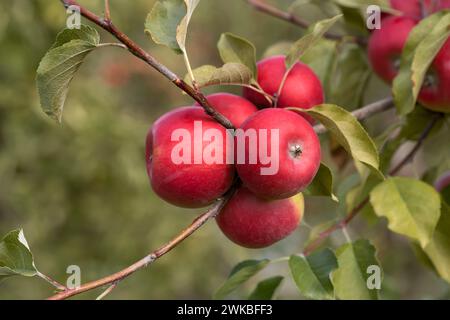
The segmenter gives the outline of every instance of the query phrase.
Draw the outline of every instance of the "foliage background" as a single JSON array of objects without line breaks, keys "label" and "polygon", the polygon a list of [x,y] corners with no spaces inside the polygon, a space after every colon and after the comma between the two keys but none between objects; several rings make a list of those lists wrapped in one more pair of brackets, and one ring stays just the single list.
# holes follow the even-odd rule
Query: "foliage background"
[{"label": "foliage background", "polygon": [[[198,211],[179,209],[165,203],[152,194],[145,171],[144,142],[147,129],[157,117],[176,106],[187,105],[192,102],[175,87],[141,62],[117,48],[102,49],[89,57],[72,84],[63,124],[59,126],[47,118],[40,109],[34,81],[37,65],[65,23],[64,11],[59,1],[37,0],[0,1],[0,235],[18,226],[23,226],[39,269],[61,281],[67,277],[66,267],[73,264],[81,266],[83,283],[123,268],[169,239],[190,222]],[[292,236],[271,248],[263,250],[249,250],[237,247],[225,238],[214,223],[210,223],[172,252],[147,269],[136,274],[122,283],[110,296],[116,299],[172,299],[193,298],[208,299],[225,279],[234,264],[245,259],[276,258],[300,252],[308,233],[308,227],[303,226]],[[222,32],[229,31],[246,37],[256,45],[259,56],[272,44],[284,40],[294,41],[302,35],[301,29],[255,12],[242,1],[201,1],[191,26],[189,46],[192,65],[220,64],[215,44]],[[418,261],[407,240],[386,230],[385,221],[373,222],[368,214],[351,225],[350,233],[356,240],[361,234],[376,244],[384,271],[382,298],[450,298],[449,286]],[[185,72],[182,57],[176,56],[167,48],[155,45],[143,34],[143,23],[154,2],[150,0],[112,1],[112,15],[116,24],[140,43],[166,65],[182,76]],[[0,299],[22,299],[43,298],[51,294],[52,288],[38,278],[30,279],[16,277],[0,283]],[[307,197],[306,222],[313,226],[333,218],[346,209],[327,200]],[[354,103],[354,107],[386,96],[389,89],[372,76],[366,86],[364,96]],[[269,267],[233,296],[245,297],[258,281],[268,275],[290,273],[286,264],[276,264]],[[356,180],[351,165],[345,165],[338,177],[338,193],[342,193]],[[383,131],[393,114],[376,117],[365,125],[371,134],[376,135]],[[290,279],[285,279],[277,298],[301,298]],[[345,82],[337,78],[339,85],[335,85],[333,99],[355,96],[353,87],[345,88]],[[102,1],[79,1],[100,13]],[[420,163],[414,162],[404,173],[415,175],[420,169]],[[333,244],[343,243],[342,235],[336,234],[331,240]],[[291,0],[273,2],[278,6],[286,8]],[[84,294],[81,298],[94,298],[98,292]],[[101,33],[103,41],[110,38],[107,34]],[[312,11],[302,13],[310,17],[314,15]]]}]

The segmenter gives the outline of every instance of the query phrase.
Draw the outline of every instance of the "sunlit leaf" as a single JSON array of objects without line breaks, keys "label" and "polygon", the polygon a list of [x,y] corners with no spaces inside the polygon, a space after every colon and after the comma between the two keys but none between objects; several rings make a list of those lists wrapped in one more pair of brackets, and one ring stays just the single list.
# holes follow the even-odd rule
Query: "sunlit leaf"
[{"label": "sunlit leaf", "polygon": [[410,178],[400,177],[395,177],[388,179],[374,188],[370,194],[370,201],[377,215],[388,219],[388,226],[391,231],[407,236],[419,242],[425,248],[432,238],[435,229],[440,217],[441,204],[440,197],[435,189],[422,181]]},{"label": "sunlit leaf", "polygon": [[315,45],[322,37],[342,16],[343,15],[337,15],[335,17],[317,22],[306,35],[293,44],[285,60],[287,69],[290,69],[292,65],[299,61],[306,51]]},{"label": "sunlit leaf", "polygon": [[[252,72],[245,65],[237,63],[228,63],[223,66],[219,68],[210,65],[206,65],[193,70],[194,77],[198,86],[201,87],[205,87],[215,85],[247,85],[251,84],[252,76]],[[185,78],[185,81],[190,84],[192,82],[188,74]]]},{"label": "sunlit leaf", "polygon": [[376,248],[366,240],[359,240],[352,243],[348,243],[337,249],[336,254],[339,266],[332,274],[332,280],[335,290],[336,297],[340,299],[349,300],[373,300],[378,299],[378,290],[369,288],[367,284],[370,274],[368,273],[369,267],[374,266],[380,267],[380,265],[376,258]]},{"label": "sunlit leaf", "polygon": [[319,170],[315,177],[313,181],[304,192],[304,194],[312,196],[326,196],[330,197],[335,201],[339,201],[333,192],[333,176],[331,170],[325,164],[321,163]]},{"label": "sunlit leaf", "polygon": [[257,75],[256,60],[256,50],[253,44],[247,40],[231,33],[223,33],[220,38],[218,45],[218,49],[223,62],[225,63],[238,63],[242,64],[246,66],[251,70],[255,80]]},{"label": "sunlit leaf", "polygon": [[308,110],[304,110],[293,108],[289,109],[301,112],[305,112],[317,119],[332,133],[337,140],[347,151],[354,159],[363,163],[368,166],[378,174],[382,176],[379,172],[379,158],[377,149],[374,143],[368,134],[356,118],[349,112],[339,106],[328,104],[323,104]]}]

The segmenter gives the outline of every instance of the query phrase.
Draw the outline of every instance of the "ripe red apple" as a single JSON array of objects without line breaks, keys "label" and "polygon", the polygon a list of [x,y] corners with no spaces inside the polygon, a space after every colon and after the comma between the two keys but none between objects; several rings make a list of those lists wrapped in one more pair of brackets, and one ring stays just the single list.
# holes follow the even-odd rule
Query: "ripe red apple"
[{"label": "ripe red apple", "polygon": [[418,100],[423,106],[433,111],[450,113],[450,38],[449,38],[438,53],[431,65],[419,95]]},{"label": "ripe red apple", "polygon": [[[163,199],[172,204],[182,207],[192,208],[205,207],[224,194],[231,187],[235,173],[233,164],[227,164],[226,157],[226,148],[222,148],[223,153],[218,155],[221,159],[220,163],[205,163],[203,157],[195,162],[195,155],[204,152],[206,148],[213,146],[216,141],[205,142],[202,135],[195,134],[196,122],[201,124],[203,132],[209,129],[213,129],[220,134],[225,145],[227,131],[199,107],[180,107],[164,115],[154,123],[147,136],[146,154],[147,170],[153,190]],[[185,154],[176,148],[181,142],[189,144],[193,151]],[[190,135],[182,140],[180,136],[172,137],[176,132]],[[180,157],[185,157],[188,161],[180,163]]]},{"label": "ripe red apple", "polygon": [[[278,100],[278,107],[296,107],[304,109],[309,109],[324,102],[324,92],[320,81],[312,69],[302,62],[297,62],[288,75]],[[265,59],[257,63],[258,76],[257,80],[262,89],[267,93],[272,96],[277,94],[286,70],[285,60],[285,56],[273,56]],[[265,107],[271,107],[270,103],[260,94],[248,88],[244,88],[243,96],[258,106]]]},{"label": "ripe red apple", "polygon": [[[249,101],[239,96],[227,93],[218,93],[207,96],[207,99],[212,106],[220,113],[230,120],[232,124],[236,127],[240,127],[245,120],[254,113],[258,111],[257,107]],[[196,104],[198,107],[199,105],[197,102]]]},{"label": "ripe red apple", "polygon": [[370,62],[375,73],[390,84],[397,74],[400,66],[400,61],[403,48],[411,31],[417,23],[417,20],[410,17],[390,16],[382,19],[381,28],[373,31],[370,37],[368,45],[368,54]]},{"label": "ripe red apple", "polygon": [[[243,136],[236,132],[236,153],[237,157],[236,164],[237,171],[245,186],[260,197],[268,199],[281,199],[291,197],[304,189],[311,183],[319,168],[321,159],[321,152],[319,139],[309,122],[297,113],[285,109],[269,108],[257,112],[244,123],[241,128],[246,134],[245,145],[239,142]],[[249,137],[259,136],[257,143]]]},{"label": "ripe red apple", "polygon": [[[391,7],[401,12],[405,15],[411,17],[419,19],[422,18],[421,0],[391,0]],[[425,14],[431,14],[438,11],[448,8],[450,8],[450,0],[423,0]]]},{"label": "ripe red apple", "polygon": [[251,248],[261,248],[269,246],[283,239],[293,232],[298,226],[302,218],[304,211],[304,202],[303,195],[299,194],[291,198],[287,199],[271,201],[258,198],[251,191],[244,187],[240,187],[219,214],[216,219],[218,225],[224,234],[232,241],[244,247]]}]

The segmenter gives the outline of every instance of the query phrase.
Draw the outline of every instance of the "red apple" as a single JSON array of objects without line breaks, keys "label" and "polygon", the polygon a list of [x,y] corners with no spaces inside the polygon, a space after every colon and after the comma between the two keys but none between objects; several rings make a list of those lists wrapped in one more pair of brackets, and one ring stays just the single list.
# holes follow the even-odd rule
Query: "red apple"
[{"label": "red apple", "polygon": [[[288,75],[278,100],[278,107],[296,107],[304,109],[309,109],[324,102],[324,94],[321,83],[319,79],[311,68],[304,64],[298,61]],[[282,80],[286,71],[285,56],[275,56],[264,59],[257,64],[258,76],[257,80],[262,89],[272,97],[278,93]],[[244,88],[243,96],[255,104],[262,107],[271,107],[270,103],[260,94],[248,88]]]},{"label": "red apple", "polygon": [[[257,107],[249,101],[239,96],[227,93],[218,93],[207,96],[207,99],[212,106],[220,113],[230,120],[232,124],[236,127],[240,127],[245,120],[254,113],[258,111]],[[197,102],[196,104],[198,107],[199,105]]]},{"label": "red apple", "polygon": [[450,113],[450,37],[443,46],[435,58],[429,70],[419,95],[418,100],[423,106],[433,111]]},{"label": "red apple", "polygon": [[[192,208],[205,207],[224,194],[231,187],[235,173],[233,165],[227,163],[226,147],[222,148],[217,163],[206,163],[202,155],[205,150],[217,144],[220,148],[219,142],[213,139],[209,142],[204,139],[202,134],[195,134],[200,123],[203,132],[211,129],[220,134],[225,147],[226,135],[226,129],[211,118],[199,107],[180,107],[166,114],[157,120],[148,133],[146,151],[147,170],[153,190],[163,199],[172,204],[182,207]],[[181,142],[186,143],[191,150],[184,152],[177,148]],[[175,133],[184,133],[183,139]],[[199,153],[201,158],[195,158]],[[188,161],[180,161],[184,158]]]},{"label": "red apple", "polygon": [[400,61],[403,48],[411,31],[417,23],[417,20],[409,17],[390,16],[383,19],[381,23],[381,28],[373,31],[369,40],[368,49],[368,54],[370,62],[375,73],[388,83],[392,82],[398,72],[400,65]]},{"label": "red apple", "polygon": [[[246,139],[242,139],[242,135],[236,132],[236,166],[238,173],[244,184],[248,188],[258,196],[267,199],[281,199],[291,197],[306,188],[313,180],[320,166],[321,152],[319,139],[309,122],[297,113],[285,109],[269,108],[257,112],[246,121],[241,128],[246,135]],[[249,140],[255,140],[257,136],[257,142]]]},{"label": "red apple", "polygon": [[304,202],[303,195],[299,194],[291,198],[287,199],[271,201],[261,199],[255,196],[251,191],[242,186],[229,201],[216,218],[218,225],[224,234],[232,241],[244,247],[251,248],[261,248],[269,246],[283,239],[293,232],[298,226],[302,218],[304,210]]}]

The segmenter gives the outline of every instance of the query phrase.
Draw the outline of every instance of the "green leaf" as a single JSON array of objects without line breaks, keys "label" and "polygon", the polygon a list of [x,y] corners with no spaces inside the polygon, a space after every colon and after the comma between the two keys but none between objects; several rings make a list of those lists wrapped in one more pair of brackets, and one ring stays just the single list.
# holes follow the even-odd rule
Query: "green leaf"
[{"label": "green leaf", "polygon": [[68,92],[70,84],[76,72],[79,68],[88,54],[98,46],[100,39],[96,30],[86,26],[82,26],[80,30],[75,31],[71,30],[64,30],[59,34],[55,43],[41,61],[37,71],[37,85],[41,106],[44,112],[52,118],[61,122],[64,105]]},{"label": "green leaf", "polygon": [[319,170],[315,177],[313,181],[304,192],[306,195],[315,196],[326,196],[331,197],[334,201],[338,202],[337,198],[333,192],[333,176],[331,170],[325,164],[321,163]]},{"label": "green leaf", "polygon": [[228,295],[238,288],[238,287],[260,271],[267,266],[270,261],[266,259],[262,260],[247,260],[240,263],[234,267],[225,283],[217,290],[213,297],[214,299],[219,300],[224,299]]},{"label": "green leaf", "polygon": [[367,281],[370,275],[368,273],[368,267],[373,266],[379,266],[379,263],[376,258],[376,250],[374,246],[372,246],[368,240],[359,240],[352,243],[345,244],[339,248],[336,252],[339,268],[333,272],[331,277],[335,290],[335,294],[339,299],[348,300],[374,300],[378,299],[378,291],[374,289],[372,290],[368,288]]},{"label": "green leaf", "polygon": [[[228,63],[220,68],[216,68],[215,66],[207,65],[198,68],[193,70],[194,77],[198,86],[201,87],[205,87],[215,85],[246,85],[251,84],[252,76],[252,72],[245,65],[238,63]],[[185,76],[185,81],[190,84],[192,83],[189,75]]]},{"label": "green leaf", "polygon": [[367,59],[367,55],[361,47],[355,44],[350,44],[343,46],[338,50],[334,68],[332,72],[330,82],[327,99],[331,103],[344,106],[349,110],[353,110],[361,106],[367,84],[371,71]]},{"label": "green leaf", "polygon": [[256,79],[257,75],[256,58],[256,50],[253,44],[247,40],[231,33],[223,33],[220,38],[218,44],[218,48],[221,58],[224,63],[239,63],[244,65],[248,67],[252,72],[254,78]]},{"label": "green leaf", "polygon": [[23,230],[19,229],[8,233],[0,242],[0,281],[12,276],[20,275],[21,276],[31,277],[36,275],[37,271],[34,265],[33,257],[23,233]]},{"label": "green leaf", "polygon": [[286,66],[288,70],[297,62],[298,62],[305,52],[316,44],[322,37],[331,27],[336,21],[342,17],[342,15],[338,15],[334,17],[317,22],[306,35],[294,43],[286,57]]},{"label": "green leaf", "polygon": [[255,289],[250,295],[247,300],[271,300],[276,290],[282,282],[283,278],[282,276],[276,276],[267,279],[260,282]]},{"label": "green leaf", "polygon": [[441,207],[439,194],[434,188],[423,182],[415,179],[402,177],[396,177],[388,179],[374,188],[370,194],[370,201],[377,215],[388,219],[388,226],[391,231],[407,236],[418,241],[423,248],[429,244],[439,220]]},{"label": "green leaf", "polygon": [[334,63],[335,65],[337,42],[325,39],[321,39],[302,56],[301,61],[311,67],[315,73],[319,78],[324,88],[325,96],[329,97],[330,87],[330,82],[332,74]]},{"label": "green leaf", "polygon": [[179,44],[177,37],[177,33],[178,27],[182,21],[186,16],[187,12],[186,3],[182,0],[165,0],[163,1],[159,1],[155,3],[151,11],[148,15],[145,24],[145,30],[146,34],[150,35],[155,43],[166,46],[178,53],[182,53],[182,49]]},{"label": "green leaf", "polygon": [[405,115],[411,112],[414,108],[427,71],[432,62],[442,46],[450,34],[450,13],[447,11],[441,11],[422,20],[411,32],[402,53],[400,69],[399,73],[394,80],[393,87],[393,92],[394,98],[399,114]]},{"label": "green leaf", "polygon": [[187,10],[186,16],[182,19],[177,29],[176,39],[180,47],[183,52],[186,52],[186,42],[187,32],[188,26],[192,17],[193,13],[195,10],[200,1],[201,0],[184,0]]},{"label": "green leaf", "polygon": [[53,49],[62,46],[67,43],[73,40],[82,40],[93,45],[93,46],[97,46],[100,40],[99,35],[97,31],[91,27],[86,25],[82,25],[79,29],[65,29],[58,34],[54,43],[50,49]]},{"label": "green leaf", "polygon": [[290,257],[289,264],[293,278],[302,295],[311,299],[334,299],[333,286],[330,280],[330,273],[338,267],[336,258],[333,252],[329,249],[325,249],[314,253],[306,257],[294,255]]},{"label": "green leaf", "polygon": [[441,216],[435,231],[432,239],[428,245],[424,249],[425,253],[426,253],[433,264],[438,274],[445,280],[450,283],[450,214],[450,207],[446,203],[442,202],[442,207]]},{"label": "green leaf", "polygon": [[379,158],[377,149],[374,143],[366,131],[354,116],[349,112],[339,106],[328,104],[324,104],[305,111],[301,109],[291,108],[289,109],[300,111],[298,112],[304,111],[318,120],[334,135],[336,139],[354,159],[363,163],[368,166],[378,174],[382,176],[379,172]]}]

